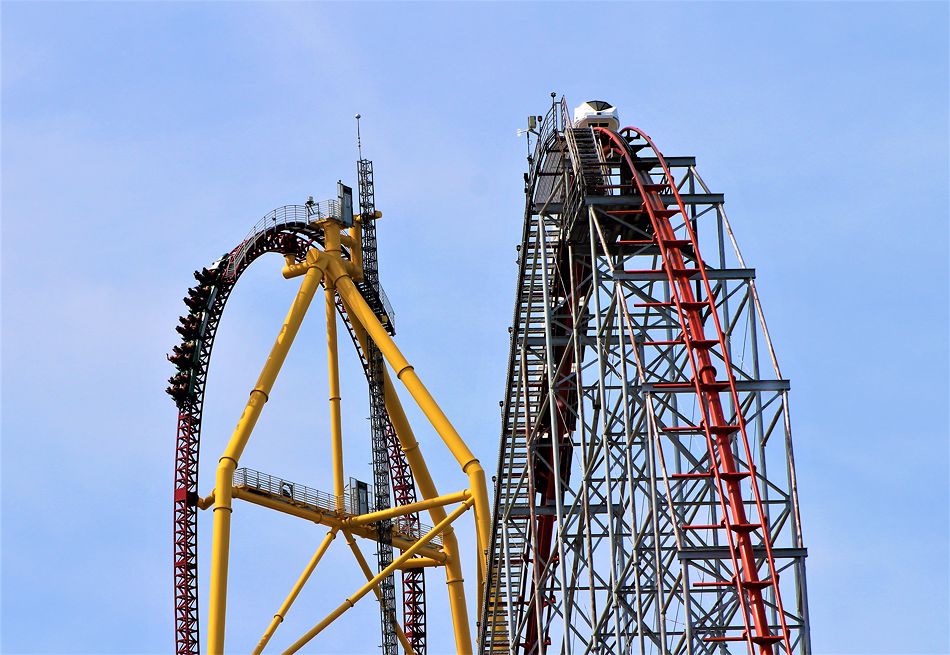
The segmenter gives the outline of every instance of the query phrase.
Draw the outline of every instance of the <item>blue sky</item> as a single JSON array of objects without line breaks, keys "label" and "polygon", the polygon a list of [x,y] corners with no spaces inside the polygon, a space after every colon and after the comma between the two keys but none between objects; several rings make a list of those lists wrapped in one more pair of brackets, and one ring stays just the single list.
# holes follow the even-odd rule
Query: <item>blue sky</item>
[{"label": "blue sky", "polygon": [[[948,5],[944,3],[349,4],[7,3],[2,6],[2,646],[7,653],[166,653],[172,651],[171,493],[175,408],[162,391],[170,371],[165,358],[192,270],[233,247],[274,206],[333,196],[337,178],[354,181],[353,113],[363,113],[365,152],[376,161],[382,280],[398,312],[398,342],[484,463],[494,461],[521,217],[524,144],[513,135],[528,114],[545,112],[551,90],[575,103],[593,97],[610,99],[670,155],[695,154],[704,179],[727,197],[727,211],[757,281],[784,372],[793,381],[792,414],[808,560],[813,642],[817,653],[948,653],[948,176]],[[247,273],[227,310],[211,372],[202,466],[203,490],[294,291],[265,260]],[[244,461],[249,466],[328,489],[322,320],[306,323]],[[254,642],[323,531],[241,506],[236,514],[231,647]],[[290,641],[341,601],[358,579],[348,553],[337,549],[278,635]],[[377,652],[376,606],[369,600],[314,647],[332,653]],[[357,476],[368,470],[364,391],[347,354],[343,397],[353,437],[346,464]],[[419,436],[444,490],[462,483],[432,433]],[[450,646],[440,583],[430,581],[433,654]]]}]

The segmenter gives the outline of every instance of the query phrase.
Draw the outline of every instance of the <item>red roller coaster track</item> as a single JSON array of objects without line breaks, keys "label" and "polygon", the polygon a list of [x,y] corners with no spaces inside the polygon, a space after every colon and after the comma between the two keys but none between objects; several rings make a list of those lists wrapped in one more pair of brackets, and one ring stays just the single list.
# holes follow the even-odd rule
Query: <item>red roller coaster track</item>
[{"label": "red roller coaster track", "polygon": [[[736,424],[727,421],[720,394],[728,393],[735,407],[741,407],[729,355],[719,317],[712,300],[714,296],[700,252],[695,232],[689,221],[684,221],[689,239],[677,239],[669,219],[677,213],[688,214],[664,158],[648,135],[632,126],[621,130],[621,135],[636,135],[647,143],[658,156],[664,181],[657,183],[646,173],[637,169],[632,160],[627,143],[617,134],[602,128],[594,128],[601,138],[612,144],[623,158],[644,202],[643,209],[648,214],[661,255],[663,272],[667,275],[673,293],[670,304],[676,308],[680,323],[679,339],[686,346],[693,375],[689,383],[656,383],[654,387],[671,389],[678,385],[692,385],[699,399],[702,420],[699,426],[670,426],[666,431],[688,431],[705,434],[712,465],[707,475],[715,481],[723,516],[722,526],[683,525],[683,529],[723,529],[731,554],[736,589],[742,605],[746,628],[745,636],[709,637],[709,641],[746,640],[752,651],[756,645],[762,655],[771,655],[775,642],[784,642],[787,653],[792,651],[777,582],[778,578],[758,485],[749,485],[758,519],[750,519],[746,513],[741,482],[756,475],[742,410],[736,412]],[[762,590],[774,584],[782,631],[777,635],[770,630]],[[751,531],[758,531],[765,548],[769,577],[760,580],[750,535]],[[723,379],[719,379],[708,350],[718,344],[724,359]],[[740,436],[741,448],[749,465],[744,470],[732,450],[732,435]],[[672,193],[676,201],[676,208],[668,208],[657,195],[661,192]],[[713,318],[714,337],[706,337],[704,314]],[[696,268],[688,268],[683,256],[684,247],[690,248]],[[699,276],[701,293],[696,293],[689,282]]]},{"label": "red roller coaster track", "polygon": [[[266,253],[290,254],[301,260],[312,243],[322,243],[323,232],[310,222],[306,206],[291,205],[276,209],[261,221],[262,228],[209,269],[196,272],[200,290],[205,288],[200,305],[189,301],[189,313],[182,318],[183,345],[190,354],[186,368],[188,378],[175,400],[179,408],[176,443],[174,494],[174,577],[176,654],[181,655],[196,655],[200,652],[199,631],[197,536],[198,471],[204,392],[214,339],[226,302],[239,278],[251,263]],[[402,572],[404,631],[418,654],[426,652],[425,596],[424,573],[422,569],[410,569]],[[416,502],[415,484],[387,417],[385,429],[389,439],[389,456],[394,500],[398,506]],[[369,376],[369,366],[344,309],[337,306],[359,355],[365,372]],[[406,520],[418,522],[418,515],[410,515]]]}]

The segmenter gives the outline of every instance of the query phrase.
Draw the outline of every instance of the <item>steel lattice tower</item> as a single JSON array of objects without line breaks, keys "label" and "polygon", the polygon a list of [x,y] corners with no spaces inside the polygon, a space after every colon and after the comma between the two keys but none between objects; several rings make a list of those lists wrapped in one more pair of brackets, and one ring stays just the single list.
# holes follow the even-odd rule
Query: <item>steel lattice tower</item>
[{"label": "steel lattice tower", "polygon": [[584,653],[810,653],[805,567],[788,408],[789,382],[782,377],[756,291],[754,270],[746,267],[723,209],[723,196],[709,192],[690,157],[663,157],[646,135],[636,129],[572,128],[562,99],[544,118],[526,177],[526,205],[502,424],[487,590],[480,617],[480,651],[487,654]]}]

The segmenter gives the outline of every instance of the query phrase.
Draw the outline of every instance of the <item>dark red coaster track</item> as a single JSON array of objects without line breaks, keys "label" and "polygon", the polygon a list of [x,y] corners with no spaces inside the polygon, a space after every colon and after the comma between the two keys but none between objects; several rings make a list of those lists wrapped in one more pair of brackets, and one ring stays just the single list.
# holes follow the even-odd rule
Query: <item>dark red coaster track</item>
[{"label": "dark red coaster track", "polygon": [[[186,299],[188,313],[182,317],[178,330],[183,338],[171,358],[180,368],[168,390],[179,410],[176,441],[174,493],[174,577],[176,654],[181,655],[197,655],[200,651],[197,544],[198,476],[201,427],[205,389],[214,340],[226,302],[243,272],[256,260],[267,253],[289,254],[302,262],[309,247],[323,244],[323,230],[310,222],[306,206],[292,205],[276,209],[261,223],[266,226],[210,267],[194,273],[198,283]],[[404,629],[416,652],[423,655],[426,651],[425,596],[424,571],[420,568],[402,572]],[[416,501],[414,481],[391,425],[386,425],[390,440],[389,454],[394,501],[398,506]],[[338,305],[339,313],[350,334],[368,376],[368,365],[343,307]],[[418,523],[418,516],[406,517]]]}]

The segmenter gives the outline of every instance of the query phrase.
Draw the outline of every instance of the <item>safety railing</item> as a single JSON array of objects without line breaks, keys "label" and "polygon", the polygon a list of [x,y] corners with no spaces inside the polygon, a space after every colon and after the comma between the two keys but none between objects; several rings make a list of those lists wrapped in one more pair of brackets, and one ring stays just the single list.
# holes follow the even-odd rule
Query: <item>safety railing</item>
[{"label": "safety railing", "polygon": [[339,218],[341,214],[341,207],[339,201],[334,199],[317,202],[309,201],[303,205],[287,205],[274,209],[259,220],[249,232],[244,240],[229,255],[223,276],[230,279],[234,277],[248,252],[254,245],[259,235],[268,230],[278,226],[292,223],[296,224],[313,222],[328,218]]},{"label": "safety railing", "polygon": [[570,116],[569,109],[565,97],[562,95],[560,102],[560,130],[565,132],[566,128],[573,126],[573,122]]},{"label": "safety railing", "polygon": [[[336,512],[336,496],[310,487],[247,468],[238,468],[233,474],[233,487],[253,489],[272,496],[277,496],[294,502],[330,512]],[[343,506],[348,513],[356,515],[356,499],[350,498],[350,494],[344,494]]]},{"label": "safety railing", "polygon": [[[258,471],[242,467],[234,471],[232,484],[235,488],[252,489],[264,494],[295,504],[317,509],[340,516],[337,510],[336,495]],[[415,540],[431,530],[431,526],[412,520],[407,517],[397,517],[392,520],[393,534],[408,539]],[[343,493],[343,517],[360,516],[360,501],[368,506],[367,512],[377,511],[371,500],[373,496],[370,490],[365,497],[359,498],[348,492]],[[441,536],[437,536],[430,542],[436,546],[442,546]]]},{"label": "safety railing", "polygon": [[382,308],[390,323],[394,325],[395,323],[395,313],[387,296],[381,284],[378,284],[378,295]]}]

